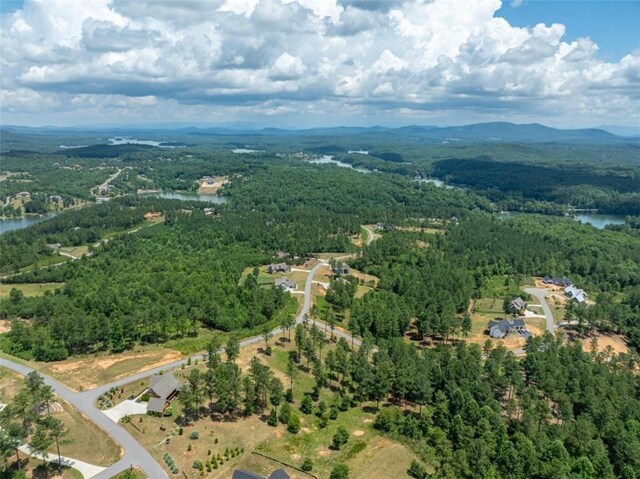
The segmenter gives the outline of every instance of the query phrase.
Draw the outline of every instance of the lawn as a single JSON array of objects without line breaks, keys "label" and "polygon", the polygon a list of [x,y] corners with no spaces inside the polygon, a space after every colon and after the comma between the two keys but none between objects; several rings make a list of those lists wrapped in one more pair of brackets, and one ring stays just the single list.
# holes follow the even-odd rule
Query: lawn
[{"label": "lawn", "polygon": [[505,276],[494,276],[487,279],[482,289],[482,296],[488,298],[501,298],[503,299],[508,296],[518,296],[522,294],[522,289],[526,287],[535,286],[535,280],[531,277],[524,277],[518,285],[517,281],[513,278],[508,278],[508,285]]},{"label": "lawn", "polygon": [[[185,478],[201,477],[227,479],[235,468],[243,468],[265,475],[283,466],[279,462],[299,468],[305,459],[310,458],[314,464],[312,474],[326,479],[336,463],[343,462],[348,465],[354,478],[371,478],[390,479],[406,476],[406,471],[415,455],[406,447],[381,436],[372,426],[375,416],[375,404],[369,403],[339,414],[337,420],[331,421],[325,429],[319,428],[319,419],[314,415],[304,415],[298,410],[304,392],[311,390],[314,383],[312,376],[303,370],[299,370],[294,380],[294,399],[293,410],[301,419],[301,431],[297,434],[289,433],[283,424],[273,427],[266,425],[267,408],[261,416],[239,417],[230,421],[212,420],[208,418],[202,418],[184,427],[181,436],[171,418],[159,418],[147,416],[135,417],[124,427],[163,464],[167,452]],[[237,364],[245,371],[253,357],[268,365],[287,387],[288,383],[285,370],[289,351],[295,349],[295,344],[284,341],[284,347],[276,346],[271,357],[260,352],[265,344],[260,344],[242,349]],[[198,470],[192,467],[193,461],[199,460],[205,463],[210,456],[209,451],[216,457],[220,453],[223,463],[217,468],[201,476]],[[338,452],[330,448],[333,435],[340,424],[349,431],[349,441]],[[225,459],[224,450],[237,448],[244,450],[240,455]],[[334,393],[324,388],[320,397],[329,403]],[[293,478],[308,478],[309,476],[291,469],[287,469]],[[179,401],[173,401],[174,414],[179,414],[181,407]],[[252,454],[253,450],[274,459],[274,461]],[[188,374],[187,368],[177,373],[179,377]],[[189,439],[193,431],[198,432],[198,439]],[[328,345],[323,354],[333,346]],[[192,366],[204,369],[204,365]],[[273,338],[272,345],[279,339]],[[167,444],[165,438],[171,436]]]},{"label": "lawn", "polygon": [[0,299],[8,298],[11,290],[15,288],[21,291],[25,297],[39,296],[44,294],[45,291],[49,291],[53,292],[56,288],[63,288],[65,283],[18,283],[16,284],[0,284]]},{"label": "lawn", "polygon": [[74,258],[78,259],[85,255],[89,252],[89,245],[82,245],[80,246],[61,247],[59,250],[60,253],[64,253],[63,257],[64,256],[68,255]]},{"label": "lawn", "polygon": [[[86,419],[76,410],[67,403],[56,397],[56,403],[52,404],[51,411],[52,415],[64,423],[68,433],[60,442],[60,451],[63,455],[101,466],[107,466],[117,461],[120,456],[120,449],[105,433],[94,424]],[[0,367],[0,402],[6,403],[10,401],[22,386],[23,382],[22,376],[7,369]],[[52,455],[56,454],[55,446],[49,450]]]},{"label": "lawn", "polygon": [[129,469],[117,475],[112,477],[111,479],[147,479],[147,476],[140,470],[136,468],[132,468],[134,469]]}]

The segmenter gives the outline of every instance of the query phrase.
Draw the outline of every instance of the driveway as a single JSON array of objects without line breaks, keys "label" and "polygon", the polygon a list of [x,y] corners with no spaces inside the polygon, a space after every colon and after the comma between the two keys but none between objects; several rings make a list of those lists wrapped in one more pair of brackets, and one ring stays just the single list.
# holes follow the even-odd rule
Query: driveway
[{"label": "driveway", "polygon": [[[64,456],[60,456],[60,463],[65,466],[78,470],[85,479],[93,478],[107,469],[104,467],[98,466]],[[32,452],[28,446],[25,445],[18,448],[23,453],[39,459],[43,459],[42,455],[37,453]],[[58,463],[58,456],[51,453],[48,456],[47,461],[56,464]]]},{"label": "driveway", "polygon": [[546,300],[547,290],[540,288],[525,288],[525,292],[537,298],[543,310],[546,323],[546,328],[552,335],[556,335],[555,334],[556,327],[552,312]]},{"label": "driveway", "polygon": [[117,424],[124,416],[143,415],[147,413],[147,409],[148,403],[144,402],[136,402],[138,401],[128,399],[109,409],[103,411],[103,413]]}]

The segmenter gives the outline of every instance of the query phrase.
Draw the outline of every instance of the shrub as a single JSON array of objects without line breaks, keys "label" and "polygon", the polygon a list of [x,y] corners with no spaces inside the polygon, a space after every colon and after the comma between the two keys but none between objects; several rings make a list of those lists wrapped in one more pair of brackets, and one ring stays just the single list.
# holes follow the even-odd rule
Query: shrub
[{"label": "shrub", "polygon": [[171,417],[173,414],[173,409],[170,407],[168,407],[164,410],[163,415],[165,417]]},{"label": "shrub", "polygon": [[181,426],[178,430],[178,435],[181,436],[183,435],[183,431],[184,432],[182,427]]},{"label": "shrub", "polygon": [[348,432],[344,426],[339,426],[336,432],[333,437],[332,442],[332,447],[336,450],[340,450],[341,446],[347,443],[349,436]]},{"label": "shrub", "polygon": [[194,460],[192,466],[195,469],[202,469],[203,465],[201,461],[199,460]]},{"label": "shrub", "polygon": [[293,403],[294,401],[293,390],[289,388],[286,392],[285,395],[285,400],[289,403]]},{"label": "shrub", "polygon": [[296,414],[292,414],[287,424],[288,428],[287,426],[288,431],[294,434],[298,433],[300,429],[300,420],[298,416]]},{"label": "shrub", "polygon": [[274,427],[277,426],[278,422],[277,415],[275,409],[271,409],[270,413],[267,420],[267,424]]},{"label": "shrub", "polygon": [[188,452],[192,451],[192,446],[190,442],[188,445],[187,451],[190,451]]},{"label": "shrub", "polygon": [[150,394],[147,392],[146,392],[141,396],[140,401],[144,402],[148,402],[150,399]]},{"label": "shrub", "polygon": [[347,466],[343,464],[337,464],[332,470],[330,475],[330,479],[349,479],[349,470]]},{"label": "shrub", "polygon": [[310,458],[306,458],[302,464],[301,469],[306,472],[308,472],[312,470],[313,468],[313,463],[311,459]]},{"label": "shrub", "polygon": [[307,395],[305,395],[302,401],[300,406],[300,410],[305,414],[311,414],[313,410],[313,402],[311,396]]},{"label": "shrub", "polygon": [[280,407],[280,411],[279,420],[284,424],[288,424],[290,418],[292,413],[291,412],[291,407],[286,403]]},{"label": "shrub", "polygon": [[329,414],[329,419],[334,420],[336,420],[338,416],[338,410],[337,406],[333,405],[330,407]]},{"label": "shrub", "polygon": [[428,473],[422,465],[414,459],[411,464],[407,472],[408,475],[415,479],[425,479],[428,477]]},{"label": "shrub", "polygon": [[189,437],[189,438],[193,440],[197,440],[199,437],[199,433],[196,431],[192,431]]}]

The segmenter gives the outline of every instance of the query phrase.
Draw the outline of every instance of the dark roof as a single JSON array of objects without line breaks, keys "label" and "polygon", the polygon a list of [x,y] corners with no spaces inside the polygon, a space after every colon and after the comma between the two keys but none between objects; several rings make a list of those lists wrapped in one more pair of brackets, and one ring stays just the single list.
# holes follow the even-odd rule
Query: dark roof
[{"label": "dark roof", "polygon": [[525,323],[523,319],[515,319],[512,323],[512,327],[525,327]]},{"label": "dark roof", "polygon": [[511,322],[507,319],[503,319],[499,321],[489,321],[488,327],[490,330],[494,328],[495,327],[499,329],[502,332],[506,334],[511,328]]},{"label": "dark roof", "polygon": [[233,474],[232,479],[265,479],[263,477],[248,471],[240,470],[235,470]]},{"label": "dark roof", "polygon": [[149,400],[147,407],[147,411],[159,413],[163,413],[166,405],[166,399],[162,398],[151,397]]},{"label": "dark roof", "polygon": [[171,372],[163,375],[153,375],[150,380],[150,390],[159,397],[165,399],[175,392],[180,390],[183,385]]},{"label": "dark roof", "polygon": [[275,471],[269,476],[269,479],[290,479],[290,477],[283,469],[279,469]]}]

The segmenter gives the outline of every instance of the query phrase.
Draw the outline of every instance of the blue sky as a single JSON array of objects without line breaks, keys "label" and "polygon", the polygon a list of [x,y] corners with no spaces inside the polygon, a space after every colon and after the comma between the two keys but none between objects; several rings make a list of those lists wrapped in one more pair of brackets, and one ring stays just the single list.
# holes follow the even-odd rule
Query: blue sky
[{"label": "blue sky", "polygon": [[462,0],[194,0],[188,2],[163,0],[0,0],[2,83],[0,89],[1,122],[5,124],[58,125],[183,123],[216,124],[239,122],[260,126],[297,127],[352,125],[460,124],[489,121],[537,122],[560,127],[587,127],[603,125],[640,125],[640,1],[624,1]]},{"label": "blue sky", "polygon": [[640,47],[640,0],[526,0],[516,3],[516,8],[510,3],[504,3],[497,15],[506,18],[513,26],[532,26],[538,23],[561,23],[565,25],[567,38],[590,37],[600,48],[599,54],[608,61],[617,61],[634,49]]}]

